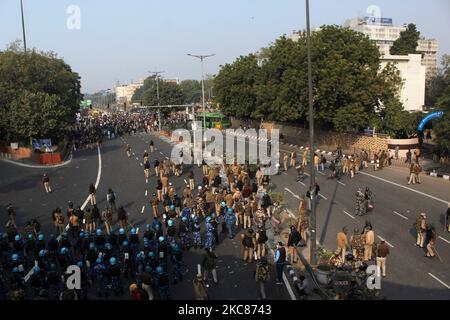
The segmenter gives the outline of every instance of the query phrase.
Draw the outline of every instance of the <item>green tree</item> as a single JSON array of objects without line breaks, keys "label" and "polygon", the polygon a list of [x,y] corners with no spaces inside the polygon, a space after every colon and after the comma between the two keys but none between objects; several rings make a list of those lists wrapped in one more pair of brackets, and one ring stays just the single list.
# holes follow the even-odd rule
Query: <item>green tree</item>
[{"label": "green tree", "polygon": [[442,92],[437,99],[436,106],[437,104],[438,109],[444,111],[444,117],[433,122],[433,128],[436,135],[437,141],[441,148],[450,151],[450,55],[445,55],[442,62],[443,69],[442,70],[443,74],[444,86]]},{"label": "green tree", "polygon": [[[63,137],[67,127],[75,121],[75,115],[78,110],[82,96],[80,92],[80,79],[78,74],[72,71],[70,67],[53,52],[39,52],[34,49],[29,51],[25,54],[18,45],[14,44],[0,53],[0,119],[1,137],[10,140],[19,140],[27,142],[30,136],[37,138],[50,138],[58,140]],[[30,116],[30,121],[25,120]]]},{"label": "green tree", "polygon": [[219,74],[215,77],[214,81],[215,95],[218,101],[223,107],[223,111],[226,115],[241,118],[250,118],[252,112],[256,105],[256,96],[254,89],[259,73],[260,68],[258,66],[256,55],[251,54],[248,56],[241,56],[233,63],[222,66]]},{"label": "green tree", "polygon": [[408,25],[406,30],[401,32],[399,37],[394,43],[389,52],[393,55],[404,55],[413,54],[417,53],[418,40],[420,39],[420,33],[417,29],[415,24],[412,23]]},{"label": "green tree", "polygon": [[180,84],[180,88],[183,93],[184,98],[184,102],[185,104],[196,103],[201,102],[202,90],[201,82],[196,80],[182,80]]}]

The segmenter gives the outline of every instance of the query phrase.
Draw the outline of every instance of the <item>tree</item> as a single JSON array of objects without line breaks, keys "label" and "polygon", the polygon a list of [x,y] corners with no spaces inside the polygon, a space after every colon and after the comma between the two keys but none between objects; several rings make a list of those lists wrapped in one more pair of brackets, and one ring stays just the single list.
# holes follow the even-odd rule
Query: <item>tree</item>
[{"label": "tree", "polygon": [[0,133],[1,138],[11,141],[11,140],[28,142],[30,137],[43,138],[61,139],[69,125],[75,122],[75,115],[78,110],[82,96],[80,92],[81,85],[79,75],[71,70],[69,66],[53,52],[39,52],[35,49],[29,51],[25,54],[18,46],[13,44],[7,50],[0,52],[0,101],[0,125],[2,129]]},{"label": "tree", "polygon": [[184,99],[184,103],[187,104],[198,102],[201,102],[202,90],[201,82],[196,80],[182,80],[180,84],[180,88],[183,93]]},{"label": "tree", "polygon": [[250,118],[252,112],[256,105],[256,96],[254,89],[258,76],[260,68],[258,67],[256,55],[251,54],[247,56],[241,56],[232,64],[226,64],[222,66],[219,74],[215,77],[214,82],[215,94],[218,102],[225,107],[223,111],[226,115],[241,118]]},{"label": "tree", "polygon": [[[372,122],[381,122],[379,113],[382,108],[384,98],[393,99],[398,93],[401,82],[398,70],[393,66],[389,66],[380,72],[379,50],[365,35],[340,26],[322,26],[319,31],[312,33],[313,92],[316,127],[337,129],[341,131],[362,129]],[[224,112],[229,115],[260,120],[295,122],[306,124],[308,117],[308,96],[306,34],[301,32],[298,42],[283,36],[267,47],[262,49],[258,53],[238,58],[234,63],[222,66],[215,80],[215,89],[218,101],[223,107]]]},{"label": "tree", "polygon": [[450,55],[444,55],[442,62],[442,67],[444,87],[436,102],[438,109],[444,112],[444,117],[433,122],[433,127],[438,143],[442,149],[450,151]]},{"label": "tree", "polygon": [[406,30],[401,32],[399,37],[394,43],[390,50],[390,55],[404,55],[413,54],[417,53],[418,40],[420,39],[420,33],[417,29],[415,24],[412,23],[408,25]]}]

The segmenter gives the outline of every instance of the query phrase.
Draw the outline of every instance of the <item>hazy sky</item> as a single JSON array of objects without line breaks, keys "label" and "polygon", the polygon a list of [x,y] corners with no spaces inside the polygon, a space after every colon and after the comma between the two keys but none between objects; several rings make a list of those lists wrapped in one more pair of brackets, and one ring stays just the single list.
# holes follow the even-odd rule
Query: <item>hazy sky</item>
[{"label": "hazy sky", "polygon": [[[147,71],[157,69],[166,71],[165,78],[199,79],[201,75],[199,60],[186,56],[186,53],[203,54],[216,53],[215,57],[205,60],[205,73],[216,74],[221,64],[233,61],[236,57],[256,51],[282,35],[305,27],[304,0],[127,0],[24,0],[28,47],[54,51],[64,58],[82,78],[83,92],[91,92],[112,87],[117,80],[126,83],[147,75]],[[313,28],[325,24],[342,24],[346,19],[365,14],[368,5],[378,5],[382,16],[393,18],[395,24],[416,23],[423,36],[438,39],[440,47],[439,54],[450,53],[450,0],[311,0],[311,17]],[[0,0],[0,49],[5,48],[7,44],[22,37],[19,0]],[[69,30],[66,23],[70,15],[66,12],[69,5],[77,5],[81,12],[80,29]]]}]

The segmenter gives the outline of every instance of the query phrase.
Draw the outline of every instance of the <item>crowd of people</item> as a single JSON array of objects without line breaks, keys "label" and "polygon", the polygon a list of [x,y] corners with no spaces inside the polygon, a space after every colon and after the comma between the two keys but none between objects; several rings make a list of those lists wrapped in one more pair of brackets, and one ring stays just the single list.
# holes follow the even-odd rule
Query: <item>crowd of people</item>
[{"label": "crowd of people", "polygon": [[[89,204],[84,208],[69,202],[66,209],[56,208],[52,213],[55,233],[47,235],[34,226],[21,232],[14,222],[14,210],[11,204],[7,209],[9,218],[5,233],[0,235],[1,262],[0,299],[92,299],[94,292],[99,298],[114,296],[123,297],[127,285],[133,299],[171,299],[171,287],[182,281],[186,266],[183,259],[184,253],[190,250],[203,250],[202,271],[194,280],[193,287],[197,299],[208,299],[209,274],[214,284],[218,284],[216,246],[226,238],[232,239],[242,230],[240,237],[244,263],[255,263],[255,278],[261,298],[266,299],[264,284],[270,279],[267,228],[270,220],[281,222],[279,203],[273,203],[268,192],[269,177],[262,174],[260,169],[238,164],[215,166],[208,166],[204,161],[201,165],[203,175],[200,183],[194,178],[194,170],[185,170],[188,182],[179,196],[172,183],[176,179],[182,179],[183,165],[172,163],[167,159],[160,162],[153,156],[154,146],[152,141],[143,155],[145,178],[156,176],[156,187],[149,200],[153,215],[152,222],[140,230],[128,222],[128,214],[123,206],[116,206],[117,200],[111,187],[106,196],[106,208],[97,208],[97,190],[93,184],[88,186]],[[153,115],[131,117],[113,115],[94,119],[82,119],[73,130],[75,148],[93,148],[101,144],[103,137],[112,137],[137,131],[156,130]],[[68,276],[65,272],[70,265],[77,265],[81,271],[81,289],[70,289],[67,285]],[[282,284],[282,267],[288,260],[285,247],[281,244],[276,252],[277,282]],[[301,240],[306,243],[307,213],[303,211],[304,217],[298,227],[300,231],[297,238],[289,241],[288,246],[293,247]],[[44,174],[43,184],[46,191],[51,192],[50,179]],[[290,257],[296,261],[295,253],[290,249]],[[149,165],[151,157],[154,165]]]}]

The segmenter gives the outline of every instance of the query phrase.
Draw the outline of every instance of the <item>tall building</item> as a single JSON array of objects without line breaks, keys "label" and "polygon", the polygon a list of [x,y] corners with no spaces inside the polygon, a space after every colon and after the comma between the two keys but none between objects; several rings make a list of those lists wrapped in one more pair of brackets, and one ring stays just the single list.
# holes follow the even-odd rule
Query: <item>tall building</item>
[{"label": "tall building", "polygon": [[115,88],[116,98],[116,100],[117,104],[122,105],[125,103],[127,106],[131,104],[131,101],[134,94],[138,88],[142,87],[144,83],[144,79],[140,79],[138,82],[129,84],[130,85],[121,85],[117,84]]},{"label": "tall building", "polygon": [[399,71],[403,82],[399,93],[400,99],[406,111],[413,112],[422,111],[425,103],[425,88],[426,68],[422,63],[422,59],[420,54],[411,54],[407,55],[384,55],[381,59],[381,68],[385,68],[388,63],[393,63]]},{"label": "tall building", "polygon": [[[394,42],[400,37],[400,33],[406,30],[406,26],[395,26],[391,18],[358,17],[354,19],[350,19],[345,22],[344,26],[356,31],[363,33],[376,43],[382,56],[390,54],[390,50]],[[423,38],[418,41],[417,53],[422,54],[422,63],[426,68],[426,78],[428,79],[437,73],[437,59],[438,43],[436,39],[425,39]]]},{"label": "tall building", "polygon": [[418,43],[417,51],[422,54],[422,63],[426,68],[426,75],[427,79],[429,79],[436,75],[437,71],[437,67],[438,61],[437,60],[438,43],[436,39],[420,39]]}]

